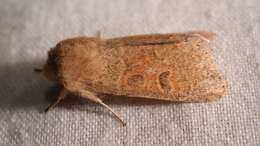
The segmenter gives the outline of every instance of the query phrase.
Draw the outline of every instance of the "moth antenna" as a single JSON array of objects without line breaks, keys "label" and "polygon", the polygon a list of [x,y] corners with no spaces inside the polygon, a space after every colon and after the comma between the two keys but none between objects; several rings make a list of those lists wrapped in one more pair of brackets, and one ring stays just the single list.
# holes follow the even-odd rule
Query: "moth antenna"
[{"label": "moth antenna", "polygon": [[43,70],[44,69],[36,68],[33,70],[36,72],[42,72]]},{"label": "moth antenna", "polygon": [[65,98],[68,93],[66,89],[62,89],[60,92],[60,93],[56,101],[55,102],[50,104],[45,110],[45,112],[47,112],[51,109],[55,107],[61,100]]},{"label": "moth antenna", "polygon": [[111,109],[113,108],[111,108],[107,105],[101,101],[100,103],[99,101],[99,103],[110,111],[116,118],[117,120],[118,118],[118,121],[123,125],[121,126],[126,126],[126,124],[118,114]]},{"label": "moth antenna", "polygon": [[98,32],[97,30],[96,36],[97,38],[102,39],[102,34],[100,29]]}]

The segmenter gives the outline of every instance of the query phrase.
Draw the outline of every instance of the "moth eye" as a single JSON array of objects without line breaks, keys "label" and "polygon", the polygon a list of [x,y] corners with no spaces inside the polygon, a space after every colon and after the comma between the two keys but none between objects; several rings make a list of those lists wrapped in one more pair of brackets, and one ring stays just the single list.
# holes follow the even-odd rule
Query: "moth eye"
[{"label": "moth eye", "polygon": [[170,72],[168,71],[164,72],[162,72],[159,76],[160,87],[165,91],[163,92],[167,92],[166,93],[170,91],[171,90],[171,86],[169,80]]},{"label": "moth eye", "polygon": [[128,85],[133,86],[140,86],[144,84],[144,77],[141,75],[133,75],[128,78],[128,83],[127,81]]}]

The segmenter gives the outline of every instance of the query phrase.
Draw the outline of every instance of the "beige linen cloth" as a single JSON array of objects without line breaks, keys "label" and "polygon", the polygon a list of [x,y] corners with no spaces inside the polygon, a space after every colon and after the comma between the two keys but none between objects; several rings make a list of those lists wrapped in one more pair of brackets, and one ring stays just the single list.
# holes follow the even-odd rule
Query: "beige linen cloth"
[{"label": "beige linen cloth", "polygon": [[[260,145],[260,4],[259,0],[170,0],[72,0],[0,0],[0,146],[20,145],[24,146],[49,145],[122,145],[127,146],[150,145],[228,145],[232,146],[243,145]],[[216,32],[218,36],[212,45],[213,55],[218,65],[228,82],[228,94],[219,102],[205,103],[178,104],[172,103],[150,103],[128,100],[113,99],[107,102],[114,110],[120,113],[122,117],[127,123],[127,127],[122,127],[111,115],[107,110],[100,106],[87,101],[75,102],[71,100],[62,103],[46,115],[42,112],[56,92],[57,88],[52,88],[52,84],[47,81],[40,75],[33,72],[33,67],[40,67],[45,61],[48,49],[64,38],[78,36],[95,36],[100,29],[104,38],[150,33],[167,33],[197,30],[207,30]]]}]

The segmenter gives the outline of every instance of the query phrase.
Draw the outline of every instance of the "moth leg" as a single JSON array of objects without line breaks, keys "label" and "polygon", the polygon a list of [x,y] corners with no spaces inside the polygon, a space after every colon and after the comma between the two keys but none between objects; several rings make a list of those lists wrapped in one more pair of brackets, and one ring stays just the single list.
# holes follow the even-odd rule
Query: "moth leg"
[{"label": "moth leg", "polygon": [[86,98],[97,103],[98,103],[110,111],[119,121],[124,127],[126,124],[120,117],[116,112],[115,112],[107,105],[98,97],[93,93],[89,91],[84,90],[80,92],[82,97],[85,98]]},{"label": "moth leg", "polygon": [[45,112],[47,112],[58,104],[61,100],[65,98],[68,93],[68,91],[67,90],[63,88],[60,92],[58,97],[57,97],[56,101],[50,104],[45,110]]}]

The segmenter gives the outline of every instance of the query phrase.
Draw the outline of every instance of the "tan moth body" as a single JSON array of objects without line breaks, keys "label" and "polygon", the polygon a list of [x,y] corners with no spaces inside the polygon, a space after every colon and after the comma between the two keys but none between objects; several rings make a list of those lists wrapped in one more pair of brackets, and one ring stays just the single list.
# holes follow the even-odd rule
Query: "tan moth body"
[{"label": "tan moth body", "polygon": [[214,36],[214,34],[209,32],[190,32],[188,33],[164,34],[143,35],[109,39],[105,39],[85,37],[81,37],[69,39],[62,41],[49,51],[48,59],[43,69],[44,75],[49,79],[63,86],[66,92],[79,93],[81,96],[106,106],[98,97],[100,95],[114,95],[149,98],[181,102],[192,102],[211,101],[219,98],[225,94],[225,81],[217,69],[213,61],[208,45]]}]

